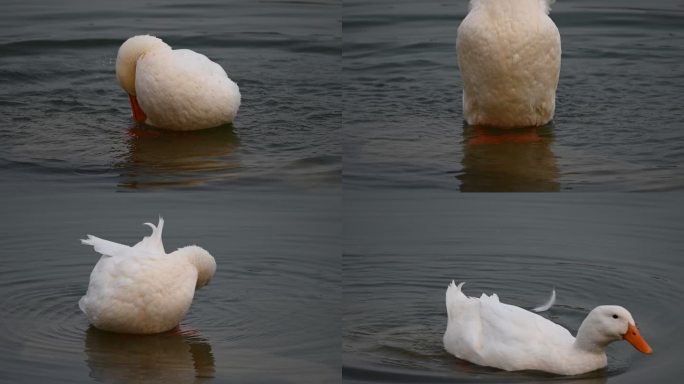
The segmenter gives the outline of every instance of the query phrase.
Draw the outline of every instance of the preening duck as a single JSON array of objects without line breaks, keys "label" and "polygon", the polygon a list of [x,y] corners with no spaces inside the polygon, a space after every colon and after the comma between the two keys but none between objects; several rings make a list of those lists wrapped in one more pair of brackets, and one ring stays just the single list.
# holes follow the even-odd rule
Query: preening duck
[{"label": "preening duck", "polygon": [[209,128],[232,122],[238,111],[241,97],[238,85],[229,78],[223,68],[203,55],[187,49],[174,50],[160,39],[149,35],[138,35],[130,38],[119,47],[116,63],[116,74],[119,83],[129,96],[134,119],[138,122],[169,130],[186,131]]},{"label": "preening duck", "polygon": [[195,290],[207,284],[214,274],[216,267],[215,259],[204,249],[194,245],[181,248],[166,255],[162,241],[162,233],[164,222],[161,217],[157,226],[145,223],[153,229],[152,233],[133,246],[129,246],[109,241],[90,235],[81,243],[93,246],[95,251],[102,255],[92,271],[87,292],[79,301],[79,306],[93,326],[103,330],[122,333],[149,334],[171,330],[179,324],[191,305]]},{"label": "preening duck", "polygon": [[463,282],[457,285],[452,281],[446,292],[446,303],[448,318],[447,328],[443,338],[444,347],[448,352],[461,359],[480,365],[493,367],[510,371],[523,370],[536,370],[565,375],[576,375],[600,369],[607,365],[605,349],[612,342],[624,339],[641,352],[651,355],[652,349],[640,334],[630,313],[624,307],[613,305],[604,305],[594,308],[583,321],[575,337],[565,328],[525,309],[500,302],[496,293],[489,296],[482,294],[481,298],[466,297],[462,291]]},{"label": "preening duck", "polygon": [[458,28],[457,39],[458,62],[463,83],[463,108],[464,118],[468,124],[506,128],[545,125],[553,119],[555,108],[555,95],[559,78],[561,58],[561,41],[559,31],[554,23],[548,16],[550,5],[555,0],[471,0],[469,12]]}]

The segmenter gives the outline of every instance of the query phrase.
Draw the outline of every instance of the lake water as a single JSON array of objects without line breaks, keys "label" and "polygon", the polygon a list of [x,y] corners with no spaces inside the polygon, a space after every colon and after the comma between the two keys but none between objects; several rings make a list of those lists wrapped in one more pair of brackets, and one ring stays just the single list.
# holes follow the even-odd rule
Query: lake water
[{"label": "lake water", "polygon": [[467,13],[467,1],[426,0],[419,3],[407,0],[344,1],[343,15],[344,143],[344,185],[362,188],[413,188],[476,191],[656,191],[684,189],[684,109],[680,100],[684,90],[684,29],[681,22],[684,12],[681,2],[671,0],[637,1],[560,0],[553,5],[551,15],[561,34],[563,54],[554,125],[520,135],[535,135],[537,140],[520,143],[513,140],[494,145],[476,144],[477,131],[464,127],[462,113],[462,84],[458,70],[455,43],[458,26]]},{"label": "lake water", "polygon": [[[341,148],[338,133],[341,121],[340,5],[335,1],[295,2],[210,1],[199,4],[177,1],[136,1],[98,2],[69,0],[57,3],[50,1],[5,1],[0,19],[0,212],[0,383],[159,383],[216,382],[265,383],[320,383],[340,380],[340,198]],[[89,275],[99,256],[78,241],[88,233],[131,245],[150,232],[142,223],[156,220],[159,214],[166,219],[164,238],[167,250],[190,244],[202,245],[215,256],[219,268],[212,282],[197,293],[191,309],[181,324],[182,333],[147,336],[112,335],[91,328],[76,304],[87,288]],[[128,36],[154,32],[175,48],[191,48],[221,64],[242,89],[242,105],[234,124],[200,132],[168,133],[134,126],[127,97],[115,79],[114,64],[118,47]]]},{"label": "lake water", "polygon": [[[681,256],[684,251],[684,196],[668,194],[579,194],[565,195],[547,194],[463,195],[454,197],[450,191],[420,192],[416,191],[388,192],[358,192],[345,199],[343,274],[343,376],[348,383],[507,383],[641,383],[645,382],[678,383],[681,379],[681,356],[684,351],[684,342],[678,337],[684,291],[681,282],[684,266]],[[557,303],[544,315],[575,333],[586,314],[597,305],[610,304],[623,305],[631,312],[654,351],[653,355],[642,355],[626,342],[612,343],[608,349],[609,362],[607,369],[570,379],[539,373],[515,373],[481,367],[458,360],[443,349],[442,339],[447,319],[444,301],[446,287],[451,280],[468,282],[463,289],[468,296],[497,293],[502,301],[529,309],[546,302],[553,287],[557,290]]]}]

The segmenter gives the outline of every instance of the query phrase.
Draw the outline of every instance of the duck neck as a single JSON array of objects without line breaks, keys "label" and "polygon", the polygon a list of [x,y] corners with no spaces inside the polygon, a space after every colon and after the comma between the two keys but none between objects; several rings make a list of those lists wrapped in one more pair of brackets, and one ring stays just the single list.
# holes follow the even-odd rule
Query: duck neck
[{"label": "duck neck", "polygon": [[605,350],[608,344],[614,340],[608,338],[604,335],[589,321],[585,318],[579,329],[574,343],[574,347],[582,351],[597,354],[605,355]]},{"label": "duck neck", "polygon": [[215,260],[207,251],[200,247],[194,245],[181,248],[176,251],[180,257],[184,258],[197,269],[198,275],[196,286],[196,290],[207,284],[214,274],[216,269],[216,264]]}]

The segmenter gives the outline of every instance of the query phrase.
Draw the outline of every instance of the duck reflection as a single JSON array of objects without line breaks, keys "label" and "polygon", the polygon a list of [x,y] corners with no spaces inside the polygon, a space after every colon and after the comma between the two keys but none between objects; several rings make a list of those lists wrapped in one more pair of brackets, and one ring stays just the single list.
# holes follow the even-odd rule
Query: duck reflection
[{"label": "duck reflection", "polygon": [[205,130],[185,132],[165,131],[142,126],[136,126],[129,129],[128,152],[123,162],[119,166],[122,170],[119,186],[125,188],[139,189],[195,186],[202,185],[214,180],[228,178],[240,165],[232,155],[232,151],[240,144],[231,124]]},{"label": "duck reflection", "polygon": [[86,332],[85,349],[90,376],[99,382],[112,383],[202,383],[210,381],[214,376],[215,366],[210,344],[195,331],[177,329],[166,333],[151,335],[130,335],[105,332],[90,326]]},{"label": "duck reflection", "polygon": [[560,185],[558,181],[559,173],[555,157],[551,149],[553,141],[553,122],[544,126],[518,129],[501,129],[464,125],[463,156],[462,165],[464,171],[457,177],[461,182],[460,190],[464,192],[496,192],[519,191],[539,192],[560,191]]},{"label": "duck reflection", "polygon": [[505,371],[494,368],[479,366],[464,360],[458,359],[454,359],[452,355],[444,355],[446,360],[451,362],[455,372],[460,375],[465,375],[469,377],[476,376],[483,377],[500,378],[500,380],[484,381],[485,382],[517,382],[529,384],[546,384],[550,383],[559,384],[604,384],[608,382],[609,374],[604,370],[599,370],[579,375],[571,376],[561,376],[549,373],[538,371]]}]

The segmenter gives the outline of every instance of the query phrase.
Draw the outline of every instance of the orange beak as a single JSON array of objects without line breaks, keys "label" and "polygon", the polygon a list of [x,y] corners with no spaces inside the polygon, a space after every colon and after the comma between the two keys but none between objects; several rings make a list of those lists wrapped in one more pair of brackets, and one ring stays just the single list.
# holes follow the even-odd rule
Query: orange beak
[{"label": "orange beak", "polygon": [[141,123],[145,122],[146,118],[146,116],[139,104],[138,104],[136,96],[130,95],[129,93],[129,97],[131,105],[134,120],[139,123]]},{"label": "orange beak", "polygon": [[622,337],[631,344],[638,350],[643,353],[650,354],[654,351],[652,349],[641,335],[639,331],[634,324],[628,324],[627,332]]}]

